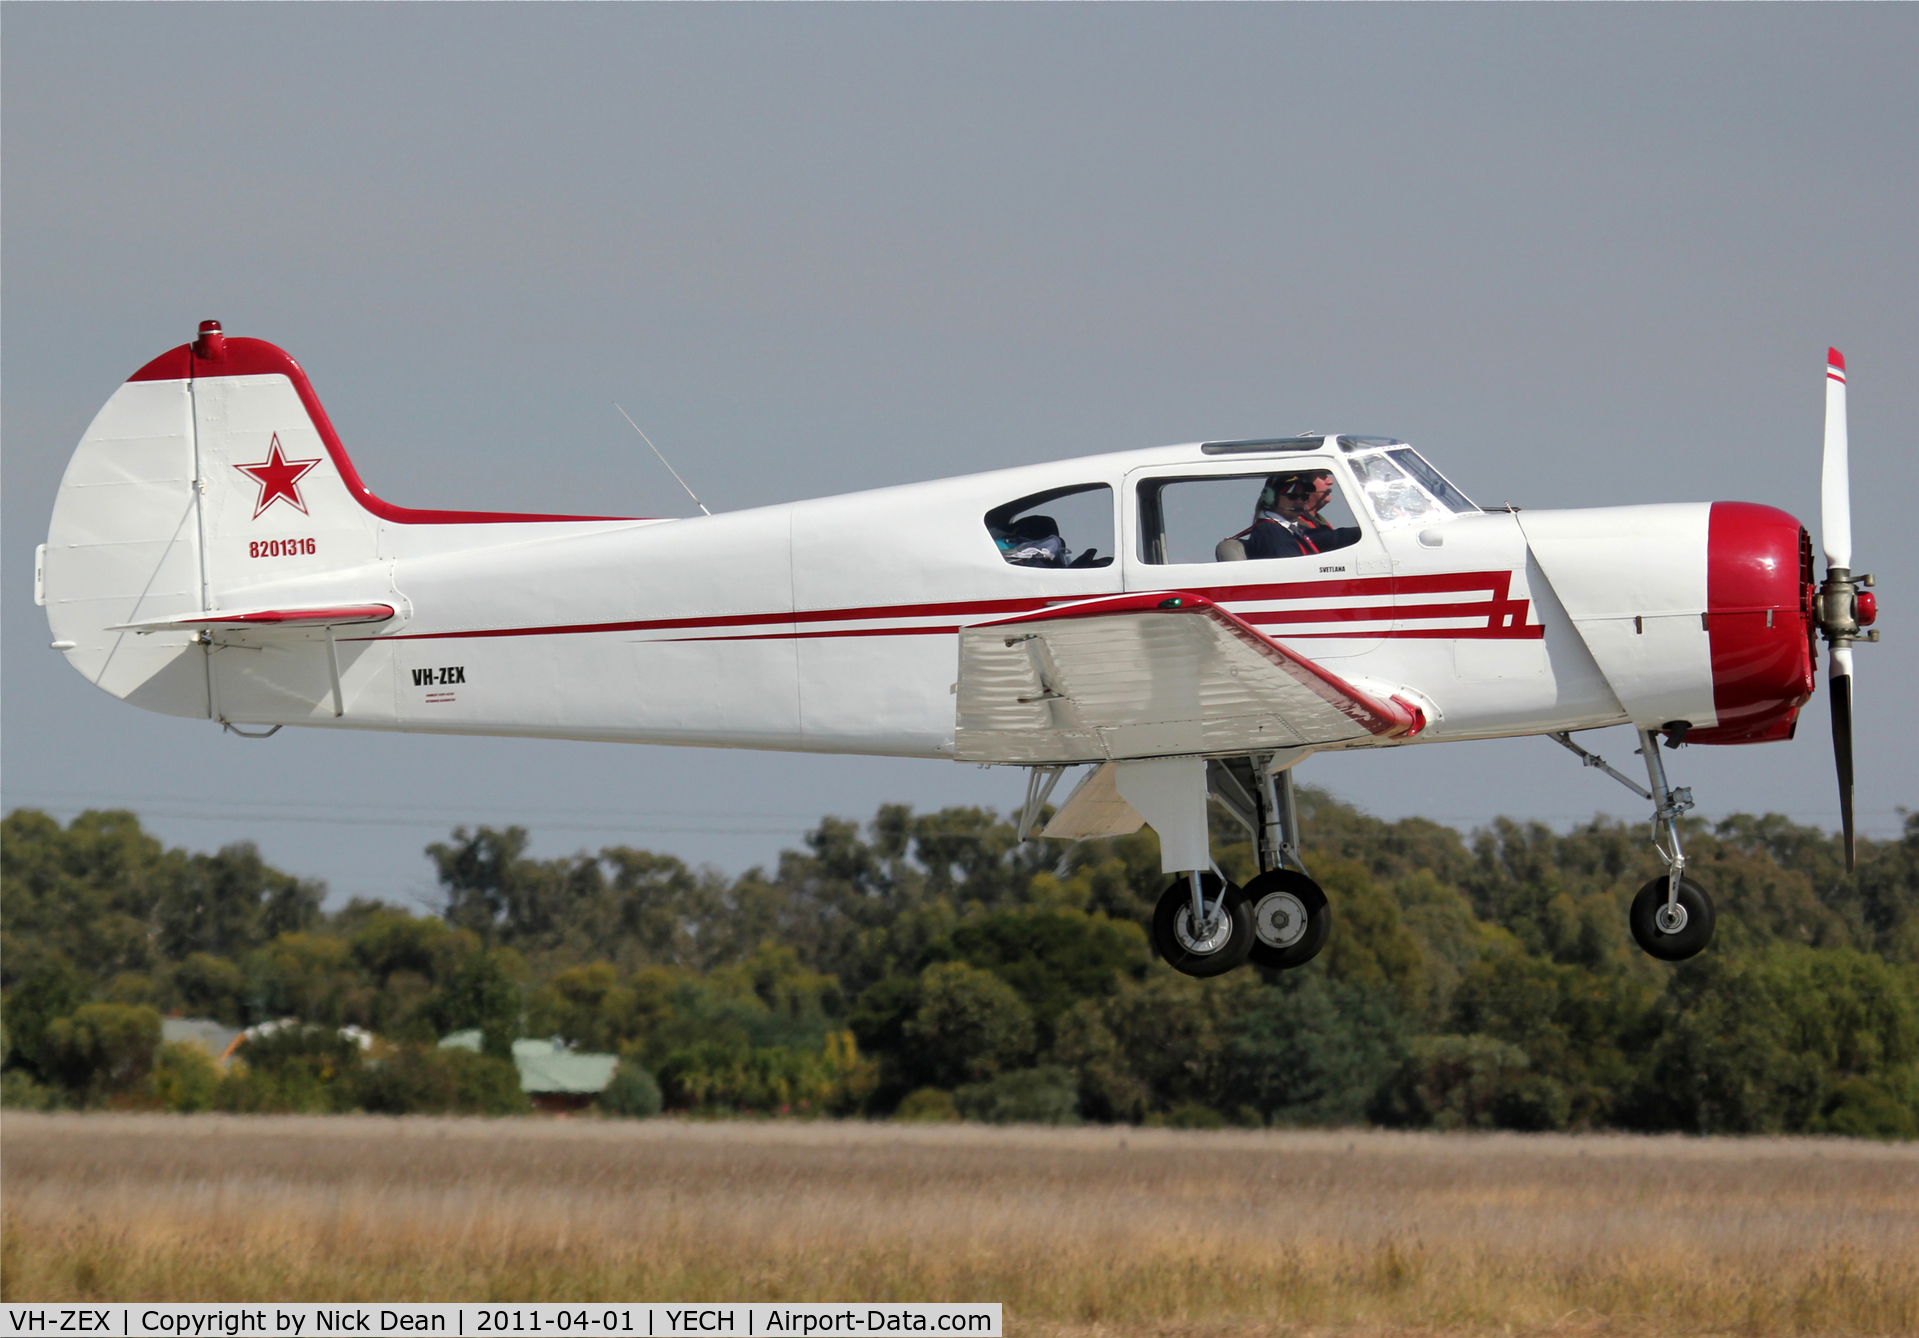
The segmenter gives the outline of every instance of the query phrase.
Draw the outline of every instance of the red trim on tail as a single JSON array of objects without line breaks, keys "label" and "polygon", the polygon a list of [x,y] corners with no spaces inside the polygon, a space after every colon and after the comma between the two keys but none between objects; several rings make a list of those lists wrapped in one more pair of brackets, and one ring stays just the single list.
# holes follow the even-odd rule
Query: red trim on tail
[{"label": "red trim on tail", "polygon": [[[179,346],[152,360],[128,378],[133,382],[279,374],[289,378],[350,494],[369,512],[386,521],[405,524],[465,524],[629,520],[636,517],[424,510],[395,506],[375,496],[359,476],[303,369],[283,350],[263,340],[236,336]],[[197,355],[202,348],[220,355],[211,359]]]}]

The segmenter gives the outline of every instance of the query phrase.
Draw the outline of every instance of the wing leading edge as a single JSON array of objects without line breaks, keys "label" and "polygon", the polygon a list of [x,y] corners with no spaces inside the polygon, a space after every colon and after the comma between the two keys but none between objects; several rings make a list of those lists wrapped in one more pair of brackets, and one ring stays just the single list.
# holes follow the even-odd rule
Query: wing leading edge
[{"label": "wing leading edge", "polygon": [[1198,753],[1226,754],[1298,747],[1317,747],[1414,734],[1426,723],[1419,709],[1360,689],[1281,645],[1204,596],[1183,592],[1157,592],[1084,601],[961,629],[955,757],[981,763],[1066,763]]}]

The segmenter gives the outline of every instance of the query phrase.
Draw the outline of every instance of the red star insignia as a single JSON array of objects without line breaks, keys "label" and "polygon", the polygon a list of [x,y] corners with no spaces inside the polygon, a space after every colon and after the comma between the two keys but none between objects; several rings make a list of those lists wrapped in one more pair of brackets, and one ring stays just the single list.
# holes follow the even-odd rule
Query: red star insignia
[{"label": "red star insignia", "polygon": [[272,438],[268,459],[257,464],[235,465],[237,469],[254,479],[261,487],[253,518],[257,519],[273,502],[284,499],[304,514],[308,512],[297,485],[300,479],[320,463],[320,459],[288,461],[284,456],[276,433]]}]

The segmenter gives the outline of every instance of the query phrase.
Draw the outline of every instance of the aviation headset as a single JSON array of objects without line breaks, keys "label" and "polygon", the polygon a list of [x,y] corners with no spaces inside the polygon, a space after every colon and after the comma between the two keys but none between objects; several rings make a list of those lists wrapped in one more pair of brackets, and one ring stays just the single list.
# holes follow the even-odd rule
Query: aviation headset
[{"label": "aviation headset", "polygon": [[1272,510],[1280,496],[1310,495],[1317,491],[1316,480],[1324,478],[1331,482],[1332,474],[1327,468],[1268,476],[1257,505],[1260,511]]}]

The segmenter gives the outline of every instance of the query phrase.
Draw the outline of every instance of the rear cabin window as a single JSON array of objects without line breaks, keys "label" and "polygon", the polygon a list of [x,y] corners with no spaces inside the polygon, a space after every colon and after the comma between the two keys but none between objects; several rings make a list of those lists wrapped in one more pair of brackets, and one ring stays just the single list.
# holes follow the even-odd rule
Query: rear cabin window
[{"label": "rear cabin window", "polygon": [[1361,533],[1334,475],[1326,468],[1305,464],[1273,473],[1146,480],[1139,485],[1141,561],[1157,564],[1193,564],[1307,556],[1333,551],[1357,543]]},{"label": "rear cabin window", "polygon": [[1110,566],[1115,552],[1113,490],[1107,483],[1069,485],[1016,499],[986,512],[985,525],[1004,561],[1015,566],[1066,569]]}]

